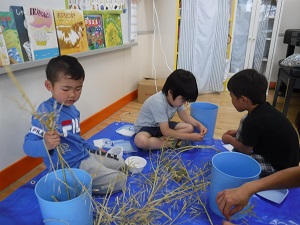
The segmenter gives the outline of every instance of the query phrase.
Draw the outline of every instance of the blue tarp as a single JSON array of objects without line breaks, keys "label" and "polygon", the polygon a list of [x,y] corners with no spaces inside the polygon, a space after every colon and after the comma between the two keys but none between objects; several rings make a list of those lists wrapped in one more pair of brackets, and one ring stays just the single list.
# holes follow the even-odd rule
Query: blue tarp
[{"label": "blue tarp", "polygon": [[[281,204],[273,203],[254,194],[250,204],[254,206],[251,214],[239,220],[233,221],[237,224],[248,224],[252,225],[259,224],[268,224],[295,225],[300,224],[300,188],[295,189],[290,189],[287,197]],[[0,203],[0,225],[42,225],[43,221],[37,200],[34,191],[35,183],[47,173],[44,171],[26,184],[22,186]],[[141,156],[147,159],[148,163],[143,172],[146,178],[153,173],[153,160],[160,155],[160,151],[154,151],[151,153],[136,148],[133,142],[133,138],[120,135],[115,131],[125,124],[130,123],[116,122],[111,124],[88,140],[91,143],[97,139],[107,138],[113,141],[124,140],[129,141],[136,152],[124,154],[124,158],[133,155]],[[186,163],[188,169],[199,168],[210,163],[212,156],[217,153],[216,149],[219,151],[227,151],[223,146],[220,140],[212,139],[192,144],[202,146],[211,146],[206,148],[196,148],[180,154],[181,159]],[[201,212],[200,216],[195,216],[195,211],[202,211],[201,206],[196,202],[194,205],[186,209],[186,213],[175,220],[173,224],[210,224],[205,213]],[[162,204],[161,209],[173,219],[177,217],[179,210],[183,206],[183,202],[179,200],[175,208],[173,203],[169,203]],[[138,175],[132,175],[128,177],[128,187],[131,195],[140,190],[142,176]],[[222,219],[211,211],[208,205],[209,187],[206,192],[201,193],[201,199],[205,204],[213,224],[222,224]],[[122,193],[115,193],[109,201],[109,206],[114,206],[116,199]],[[169,223],[167,219],[163,217],[158,220],[157,224]],[[99,203],[104,199],[100,196],[94,196]],[[177,184],[173,183],[167,188],[170,190]],[[209,173],[207,173],[207,178],[209,182]],[[168,193],[165,188],[164,194]],[[152,163],[149,163],[151,158]]]}]

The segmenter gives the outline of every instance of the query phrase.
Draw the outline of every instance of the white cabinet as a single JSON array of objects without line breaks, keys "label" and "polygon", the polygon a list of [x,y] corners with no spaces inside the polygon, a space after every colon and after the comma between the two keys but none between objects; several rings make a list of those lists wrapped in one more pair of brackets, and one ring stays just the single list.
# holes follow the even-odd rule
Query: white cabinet
[{"label": "white cabinet", "polygon": [[234,74],[243,69],[251,68],[255,69],[266,76],[269,82],[271,76],[270,69],[274,61],[274,50],[278,37],[280,16],[283,0],[237,0],[235,23],[230,66],[230,73]]}]

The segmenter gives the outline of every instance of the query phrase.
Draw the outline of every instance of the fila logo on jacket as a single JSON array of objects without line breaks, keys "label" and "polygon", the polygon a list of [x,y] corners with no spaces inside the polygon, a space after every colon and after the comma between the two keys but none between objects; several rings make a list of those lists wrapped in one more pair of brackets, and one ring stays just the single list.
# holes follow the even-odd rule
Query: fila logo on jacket
[{"label": "fila logo on jacket", "polygon": [[[80,131],[79,121],[76,117],[75,119],[71,119],[62,121],[61,123],[61,127],[63,134],[64,137],[68,137],[68,132],[74,133],[72,134],[79,133]],[[44,130],[35,126],[33,126],[30,128],[30,132],[38,136],[43,137],[44,135]]]}]

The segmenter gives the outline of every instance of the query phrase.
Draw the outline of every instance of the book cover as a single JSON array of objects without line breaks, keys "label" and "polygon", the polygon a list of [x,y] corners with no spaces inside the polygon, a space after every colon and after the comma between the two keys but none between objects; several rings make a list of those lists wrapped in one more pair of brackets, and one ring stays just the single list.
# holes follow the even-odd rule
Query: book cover
[{"label": "book cover", "polygon": [[122,33],[121,18],[119,14],[103,14],[103,24],[105,37],[105,41],[106,47],[111,47],[121,45],[123,44]]},{"label": "book cover", "polygon": [[105,8],[105,0],[99,0],[100,10],[105,10],[106,6]]},{"label": "book cover", "polygon": [[105,0],[105,10],[112,10],[112,0]]},{"label": "book cover", "polygon": [[19,38],[13,14],[12,12],[7,12],[1,11],[0,14],[0,24],[5,42],[10,62],[10,64],[15,64],[22,63],[24,62],[21,47]]},{"label": "book cover", "polygon": [[8,53],[7,50],[5,43],[4,37],[2,33],[2,31],[0,28],[0,67],[3,66],[8,65],[10,64],[9,59]]},{"label": "book cover", "polygon": [[80,3],[81,1],[81,6],[82,10],[90,10],[91,8],[91,4],[90,0],[79,0]]},{"label": "book cover", "polygon": [[88,45],[90,50],[98,49],[100,48],[104,48],[105,46],[105,41],[104,36],[102,19],[102,15],[86,15],[84,16],[86,29],[87,35]]},{"label": "book cover", "polygon": [[94,10],[103,10],[104,8],[104,4],[103,2],[102,4],[103,0],[91,0],[91,9]]},{"label": "book cover", "polygon": [[54,15],[59,47],[61,55],[65,55],[75,53],[81,52],[89,50],[88,46],[87,35],[86,31],[85,26],[83,11],[79,10],[67,9],[58,9],[54,11]]},{"label": "book cover", "polygon": [[86,10],[90,10],[91,8],[91,1],[95,1],[93,0],[65,0],[66,9],[71,9]]},{"label": "book cover", "polygon": [[32,6],[24,6],[25,22],[27,27],[30,44],[32,55],[33,60],[37,60],[42,59],[55,57],[59,55],[59,51],[55,26],[53,15],[53,10],[49,8],[36,7]]},{"label": "book cover", "polygon": [[14,17],[19,38],[22,52],[24,61],[31,61],[32,59],[32,54],[31,52],[29,40],[27,28],[25,26],[25,18],[23,8],[22,6],[10,6],[10,11],[13,12]]},{"label": "book cover", "polygon": [[114,10],[121,10],[122,8],[121,0],[111,0],[111,9]]}]

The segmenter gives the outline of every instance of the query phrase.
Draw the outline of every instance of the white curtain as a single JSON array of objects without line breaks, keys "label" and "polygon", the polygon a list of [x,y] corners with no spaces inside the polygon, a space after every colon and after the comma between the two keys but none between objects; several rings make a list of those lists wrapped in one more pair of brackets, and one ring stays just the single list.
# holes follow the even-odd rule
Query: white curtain
[{"label": "white curtain", "polygon": [[196,77],[199,93],[221,91],[223,87],[223,80],[226,62],[226,53],[229,22],[229,0],[182,0],[181,18],[178,57],[178,64],[177,68],[181,68],[191,71]]}]

